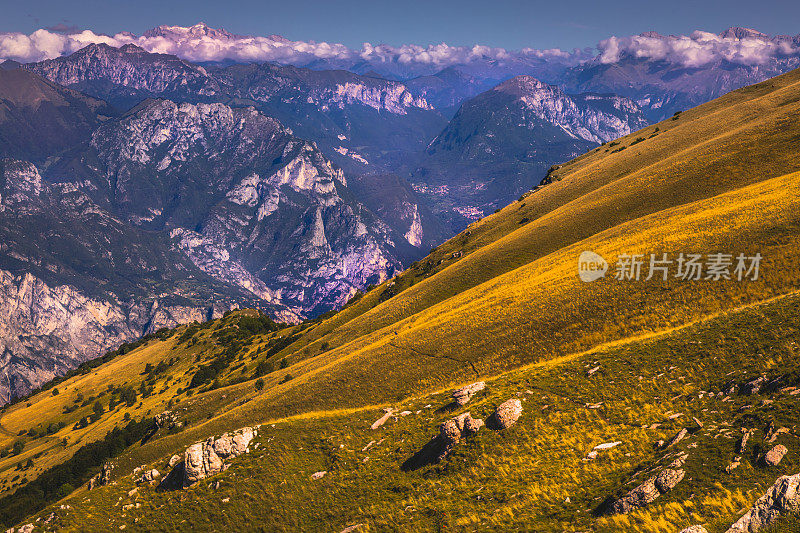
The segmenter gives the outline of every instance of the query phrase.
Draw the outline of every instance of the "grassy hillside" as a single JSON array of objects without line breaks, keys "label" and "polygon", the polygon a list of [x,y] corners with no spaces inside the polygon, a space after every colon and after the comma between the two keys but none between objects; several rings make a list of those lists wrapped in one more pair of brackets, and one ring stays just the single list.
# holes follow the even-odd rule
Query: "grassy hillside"
[{"label": "grassy hillside", "polygon": [[[800,366],[797,343],[800,297],[797,293],[761,304],[744,307],[672,331],[524,367],[489,380],[486,389],[459,411],[444,408],[450,400],[444,391],[394,401],[395,408],[413,412],[373,431],[368,426],[383,413],[377,406],[318,412],[265,422],[252,453],[235,460],[231,469],[187,491],[161,493],[141,484],[135,497],[126,495],[135,485],[126,471],[115,484],[66,500],[73,509],[57,510],[57,526],[66,530],[155,529],[245,530],[255,525],[269,531],[309,530],[336,531],[361,523],[373,530],[507,530],[533,524],[536,531],[675,531],[692,523],[705,523],[711,531],[723,531],[743,509],[780,475],[794,472],[800,467],[795,413],[800,399],[787,391],[758,396],[725,396],[722,392],[730,381],[743,382],[761,374],[784,377],[786,386],[800,384]],[[436,434],[440,422],[464,410],[483,418],[509,396],[523,399],[524,413],[518,424],[503,432],[484,430],[460,445],[445,462],[405,473],[400,467]],[[681,450],[689,453],[684,481],[644,511],[616,517],[597,517],[595,513],[606,497],[623,491],[626,481],[654,465],[667,461]],[[793,429],[776,440],[794,450],[778,468],[765,468],[756,463],[768,423]],[[734,457],[741,426],[757,430],[741,466],[728,475],[724,469]],[[690,417],[697,417],[704,425],[667,453],[653,448],[657,439],[669,439],[682,427],[696,428]],[[623,442],[591,462],[583,459],[599,443]],[[142,507],[123,512],[121,504],[140,502]],[[312,472],[329,471],[323,479],[311,480]],[[152,464],[163,471],[163,459]],[[586,370],[599,366],[600,370],[589,375]]]},{"label": "grassy hillside", "polygon": [[[215,322],[178,328],[56,385],[0,411],[0,510],[7,521],[66,496],[56,522],[66,529],[241,529],[252,523],[267,530],[318,529],[336,531],[358,523],[375,530],[525,529],[523,524],[536,524],[535,530],[674,531],[699,521],[720,532],[782,472],[796,472],[799,464],[794,415],[799,397],[775,390],[760,398],[732,395],[722,402],[719,392],[732,380],[746,380],[764,373],[788,386],[800,385],[797,357],[797,303],[800,298],[800,167],[795,158],[800,129],[800,71],[734,93],[586,154],[551,172],[552,182],[473,226],[397,277],[352,302],[337,314],[282,330],[250,311],[237,312]],[[595,251],[613,263],[623,254],[762,254],[761,275],[757,280],[616,280],[612,269],[605,279],[586,284],[577,277],[577,259],[583,250]],[[122,511],[135,467],[146,463],[164,471],[164,461],[193,442],[243,426],[264,423],[257,448],[213,480],[186,491],[158,493],[140,486],[135,509]],[[483,429],[441,464],[407,472],[400,467],[435,434],[439,423],[465,409],[482,418],[510,396],[525,400],[520,423],[501,433]],[[624,491],[626,482],[654,465],[669,462],[677,449],[689,451],[684,482],[646,509],[621,517],[599,516],[604,499]],[[168,408],[178,414],[182,428],[156,432],[114,451],[116,485],[65,496],[99,469],[102,460],[84,461],[88,444],[108,441],[111,429],[150,418]],[[768,423],[792,430],[778,437],[791,451],[777,469],[757,466]],[[488,389],[461,411],[444,409],[451,386],[487,379]],[[726,473],[741,426],[756,430],[750,454],[732,474]],[[687,426],[696,431],[677,448],[665,452],[652,445]],[[376,431],[367,429],[387,406],[413,412]],[[582,461],[595,444],[619,440],[623,443],[592,461]],[[57,478],[47,469],[66,464],[75,483],[35,482]],[[322,469],[330,473],[319,481],[309,476]],[[704,423],[694,429],[691,415]]]}]

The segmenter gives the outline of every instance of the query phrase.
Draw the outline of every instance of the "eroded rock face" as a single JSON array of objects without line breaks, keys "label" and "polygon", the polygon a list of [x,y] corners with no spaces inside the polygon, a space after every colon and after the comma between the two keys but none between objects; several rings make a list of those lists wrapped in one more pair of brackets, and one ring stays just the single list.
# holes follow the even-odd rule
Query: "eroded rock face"
[{"label": "eroded rock face", "polygon": [[193,444],[185,451],[183,464],[177,463],[183,470],[183,487],[188,487],[205,478],[223,471],[227,467],[222,459],[230,459],[247,452],[250,444],[258,431],[250,427],[246,427],[236,431],[232,434],[227,433],[217,438],[211,437],[205,441]]},{"label": "eroded rock face", "polygon": [[[98,128],[90,143],[105,167],[96,179],[106,182],[113,176],[120,215],[136,226],[167,231],[174,247],[185,253],[196,266],[219,281],[231,282],[272,304],[282,304],[298,314],[324,311],[347,301],[357,291],[388,278],[400,267],[395,245],[405,238],[353,198],[342,170],[333,165],[313,143],[300,139],[276,120],[250,108],[232,108],[222,104],[196,104],[163,101],[144,104],[125,119]],[[157,175],[170,191],[168,196],[152,189],[145,176]],[[171,205],[177,195],[180,204]]]},{"label": "eroded rock face", "polygon": [[88,490],[91,490],[97,487],[109,484],[111,479],[111,473],[114,466],[110,463],[104,463],[100,473],[97,474],[90,479],[87,485]]},{"label": "eroded rock face", "polygon": [[514,424],[518,420],[522,413],[522,405],[520,399],[510,399],[500,405],[489,419],[490,427],[493,429],[497,429],[501,430],[509,427]]},{"label": "eroded rock face", "polygon": [[457,389],[452,393],[452,397],[455,403],[460,406],[466,405],[475,394],[485,388],[485,382],[479,382],[473,383]]},{"label": "eroded rock face", "polygon": [[220,317],[224,309],[181,306],[161,306],[158,301],[135,303],[104,300],[89,297],[70,285],[51,286],[32,274],[16,275],[0,269],[0,364],[5,374],[0,381],[0,403],[5,403],[15,396],[26,394],[39,385],[125,342],[131,341],[157,329],[195,321],[205,321],[209,316]]},{"label": "eroded rock face", "polygon": [[668,468],[663,470],[658,474],[649,478],[623,496],[612,503],[608,510],[608,514],[626,514],[638,508],[644,507],[651,503],[663,494],[667,493],[683,479],[685,472],[683,469],[675,468],[677,469]]},{"label": "eroded rock face", "polygon": [[754,503],[750,510],[731,526],[726,533],[754,533],[771,524],[784,514],[800,511],[800,495],[797,490],[800,485],[800,474],[789,476],[781,476],[765,494]]},{"label": "eroded rock face", "polygon": [[786,447],[782,445],[777,445],[771,449],[764,455],[763,460],[764,464],[771,466],[777,466],[782,460],[788,451]]}]

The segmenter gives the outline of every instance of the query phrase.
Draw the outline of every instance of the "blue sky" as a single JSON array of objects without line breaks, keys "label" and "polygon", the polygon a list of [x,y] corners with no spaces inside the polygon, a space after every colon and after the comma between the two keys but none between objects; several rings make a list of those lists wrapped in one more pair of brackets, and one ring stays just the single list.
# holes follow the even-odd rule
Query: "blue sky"
[{"label": "blue sky", "polygon": [[422,1],[418,0],[331,0],[327,1],[307,0],[194,0],[81,0],[77,3],[58,0],[0,0],[0,32],[18,31],[28,33],[41,27],[73,27],[111,34],[127,30],[138,34],[159,24],[190,25],[200,21],[237,33],[258,35],[279,34],[291,39],[337,42],[356,48],[364,42],[398,45],[406,43],[425,44],[445,42],[452,45],[484,44],[512,49],[525,47],[570,49],[591,46],[611,35],[623,36],[653,30],[663,33],[687,34],[696,29],[718,32],[730,26],[752,27],[771,34],[800,34],[800,2],[789,0],[665,1],[654,3],[646,1],[554,0],[545,1],[499,0]]}]

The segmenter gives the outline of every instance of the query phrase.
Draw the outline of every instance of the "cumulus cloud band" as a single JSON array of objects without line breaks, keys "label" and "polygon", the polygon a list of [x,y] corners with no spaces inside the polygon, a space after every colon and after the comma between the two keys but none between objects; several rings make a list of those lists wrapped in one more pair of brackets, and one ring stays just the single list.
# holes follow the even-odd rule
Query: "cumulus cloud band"
[{"label": "cumulus cloud band", "polygon": [[[527,48],[516,51],[487,46],[457,47],[441,44],[426,46],[412,45],[394,46],[365,44],[357,51],[340,44],[309,41],[292,41],[276,35],[263,37],[235,35],[200,23],[191,27],[161,26],[140,36],[125,32],[110,36],[95,33],[89,30],[71,33],[63,33],[41,29],[27,35],[20,33],[0,33],[0,58],[26,62],[34,62],[70,54],[90,44],[103,43],[117,47],[134,44],[150,52],[172,54],[187,60],[200,62],[232,60],[242,62],[267,61],[304,66],[322,62],[329,66],[347,69],[360,61],[375,65],[388,64],[404,66],[428,67],[431,71],[453,65],[491,61],[509,63],[520,61],[551,61],[563,63],[574,63],[592,57],[584,51],[540,50]],[[721,60],[746,65],[764,64],[775,57],[800,54],[800,37],[771,37],[755,31],[736,28],[719,35],[698,30],[689,36],[663,36],[651,33],[627,37],[611,37],[598,43],[598,61],[605,63],[617,62],[624,56],[666,61],[690,67],[702,66]]]}]

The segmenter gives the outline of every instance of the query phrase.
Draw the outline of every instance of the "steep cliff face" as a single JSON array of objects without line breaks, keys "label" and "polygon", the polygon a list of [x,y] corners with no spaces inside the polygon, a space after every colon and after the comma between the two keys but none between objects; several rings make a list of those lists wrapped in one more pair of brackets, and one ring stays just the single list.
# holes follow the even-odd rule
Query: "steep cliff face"
[{"label": "steep cliff face", "polygon": [[176,104],[169,101],[146,102],[121,120],[101,127],[91,139],[92,150],[83,157],[97,159],[103,164],[100,172],[84,171],[100,189],[105,188],[111,206],[134,226],[166,232],[175,248],[184,251],[199,268],[221,282],[231,282],[267,301],[281,304],[303,314],[313,314],[342,304],[357,291],[383,280],[401,266],[401,258],[413,253],[413,244],[373,214],[348,191],[345,174],[322,155],[313,143],[300,139],[276,121],[251,108],[234,109],[221,104]]},{"label": "steep cliff face", "polygon": [[[115,48],[104,45],[91,45],[68,56],[24,66],[47,78],[107,100],[122,109],[134,107],[149,98],[162,98],[195,104],[219,102],[233,108],[254,107],[264,114],[277,120],[297,136],[312,142],[326,157],[351,176],[392,173],[413,155],[421,151],[447,125],[447,119],[422,96],[400,82],[355,74],[340,70],[322,71],[268,63],[202,67],[169,55],[149,53],[133,45]],[[418,236],[411,239],[422,250],[439,243],[437,226],[428,224],[423,216]],[[369,192],[384,210],[407,209],[391,195],[380,195],[382,185]],[[212,35],[216,31],[205,26],[193,28],[161,27],[152,36],[186,31]],[[410,210],[421,208],[413,190],[409,189],[412,197]],[[139,216],[155,219],[160,215],[149,212]],[[152,132],[158,142],[163,141],[161,132]],[[159,154],[165,167],[169,160]]]},{"label": "steep cliff face", "polygon": [[515,98],[522,109],[531,113],[532,117],[523,115],[521,119],[529,128],[533,128],[534,117],[548,122],[562,129],[571,137],[598,143],[609,141],[641,128],[647,124],[638,106],[631,100],[612,95],[584,94],[573,96],[567,95],[557,87],[546,84],[529,76],[519,76],[495,87],[493,91]]},{"label": "steep cliff face", "polygon": [[[157,237],[125,224],[92,199],[98,188],[89,181],[47,182],[32,163],[3,158],[0,162],[0,369],[0,402],[24,394],[42,383],[122,343],[163,327],[219,315],[228,308],[256,304],[256,298],[227,283],[215,282],[198,269],[182,254],[171,250],[167,239]],[[296,315],[283,307],[263,302],[275,315],[296,320]]]},{"label": "steep cliff face", "polygon": [[[588,94],[568,95],[558,88],[527,76],[518,76],[466,102],[445,130],[428,147],[429,154],[446,151],[454,151],[478,158],[512,156],[519,159],[531,156],[541,151],[541,146],[567,143],[571,140],[601,143],[623,136],[647,124],[638,106],[630,100],[611,95]],[[528,149],[517,154],[508,152],[523,144]]]},{"label": "steep cliff face", "polygon": [[[97,120],[89,140],[47,161],[45,178],[34,164],[16,159],[0,159],[0,264],[4,285],[0,300],[3,363],[6,373],[4,398],[21,394],[83,361],[158,326],[194,320],[236,306],[260,306],[278,321],[292,322],[343,304],[357,292],[392,275],[433,239],[423,227],[414,202],[403,199],[409,220],[377,217],[348,187],[344,172],[324,156],[314,143],[295,136],[289,128],[251,107],[233,108],[219,103],[177,104],[168,100],[146,100],[120,118]],[[151,77],[133,64],[129,73],[117,63],[113,74],[122,86],[166,90],[184,87],[188,79]],[[415,105],[408,93],[361,92],[352,87],[327,96],[346,106],[361,98],[360,108],[381,101],[390,106]],[[103,54],[135,56],[140,50],[86,50],[87,58],[102,65]],[[28,78],[39,79],[34,73],[19,71]]]},{"label": "steep cliff face", "polygon": [[30,273],[15,275],[5,270],[0,270],[0,364],[3,374],[0,378],[0,402],[5,403],[15,396],[23,395],[45,382],[74,368],[82,362],[100,355],[124,342],[133,340],[161,328],[194,321],[200,322],[221,316],[224,308],[212,306],[207,308],[184,305],[162,304],[157,298],[149,301],[124,302],[91,298],[69,285],[51,286]]}]

